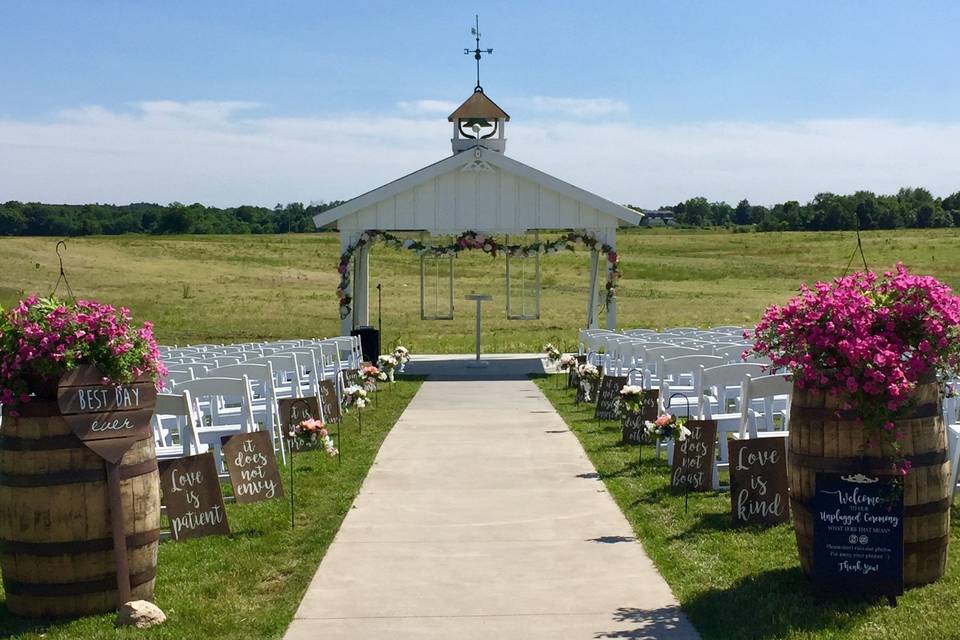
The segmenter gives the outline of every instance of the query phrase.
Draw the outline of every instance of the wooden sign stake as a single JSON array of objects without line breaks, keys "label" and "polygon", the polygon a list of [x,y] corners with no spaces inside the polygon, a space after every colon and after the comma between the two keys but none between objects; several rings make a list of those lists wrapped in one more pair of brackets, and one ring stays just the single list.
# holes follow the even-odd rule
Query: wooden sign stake
[{"label": "wooden sign stake", "polygon": [[118,608],[131,600],[130,576],[127,555],[127,551],[120,481],[120,463],[105,461],[107,473],[114,555],[116,570]]}]

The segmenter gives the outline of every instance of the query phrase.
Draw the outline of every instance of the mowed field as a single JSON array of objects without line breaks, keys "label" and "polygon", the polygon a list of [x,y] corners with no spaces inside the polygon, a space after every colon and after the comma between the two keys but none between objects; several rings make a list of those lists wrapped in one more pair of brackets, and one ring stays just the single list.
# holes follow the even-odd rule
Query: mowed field
[{"label": "mowed field", "polygon": [[[254,236],[111,236],[67,239],[65,268],[75,295],[131,307],[136,318],[152,320],[163,343],[229,342],[271,338],[324,337],[340,333],[336,294],[339,239],[335,232],[304,235]],[[622,273],[618,312],[620,328],[754,323],[768,304],[784,302],[803,283],[842,275],[856,244],[853,232],[734,233],[722,231],[636,229],[618,234]],[[572,348],[577,329],[584,325],[590,254],[581,250],[542,257],[541,320],[507,320],[505,304],[505,258],[492,258],[479,252],[465,253],[455,260],[455,319],[423,322],[420,318],[420,260],[410,252],[375,246],[371,258],[371,322],[377,324],[375,284],[382,283],[384,344],[404,343],[415,352],[469,352],[473,349],[474,303],[462,299],[470,292],[491,293],[495,300],[484,305],[484,350],[501,352],[538,351],[547,340]],[[883,270],[901,260],[913,270],[937,276],[960,290],[960,230],[907,230],[863,233],[863,245],[870,268]],[[25,292],[50,293],[59,273],[54,238],[0,238],[0,305],[7,307]]]}]

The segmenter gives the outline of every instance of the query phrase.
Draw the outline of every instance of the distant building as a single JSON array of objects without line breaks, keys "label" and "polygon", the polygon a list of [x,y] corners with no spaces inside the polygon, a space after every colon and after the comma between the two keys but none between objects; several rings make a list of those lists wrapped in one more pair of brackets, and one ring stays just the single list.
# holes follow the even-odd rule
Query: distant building
[{"label": "distant building", "polygon": [[662,226],[672,226],[676,224],[674,212],[667,210],[642,210],[643,218],[640,224],[645,227]]}]

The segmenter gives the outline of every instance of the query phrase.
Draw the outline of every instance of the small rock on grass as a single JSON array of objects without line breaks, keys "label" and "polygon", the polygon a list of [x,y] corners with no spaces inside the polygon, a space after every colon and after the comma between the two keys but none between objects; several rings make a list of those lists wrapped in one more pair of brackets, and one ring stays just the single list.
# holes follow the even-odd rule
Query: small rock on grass
[{"label": "small rock on grass", "polygon": [[166,620],[166,616],[161,609],[149,601],[143,600],[138,600],[125,603],[120,609],[115,623],[117,627],[126,625],[134,626],[140,629],[146,628],[161,624]]}]

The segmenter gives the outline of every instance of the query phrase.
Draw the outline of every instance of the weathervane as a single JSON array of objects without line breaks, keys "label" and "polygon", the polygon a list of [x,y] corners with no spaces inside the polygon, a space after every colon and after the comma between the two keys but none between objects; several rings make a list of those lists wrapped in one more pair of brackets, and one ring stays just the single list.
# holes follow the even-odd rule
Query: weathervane
[{"label": "weathervane", "polygon": [[475,15],[475,27],[471,29],[471,33],[475,36],[476,43],[476,47],[473,51],[468,48],[464,48],[464,54],[468,54],[473,53],[476,61],[477,73],[477,81],[475,91],[483,92],[480,82],[480,62],[483,53],[492,54],[493,50],[492,48],[482,49],[480,47],[480,41],[481,35],[479,29],[479,22],[478,15]]}]

